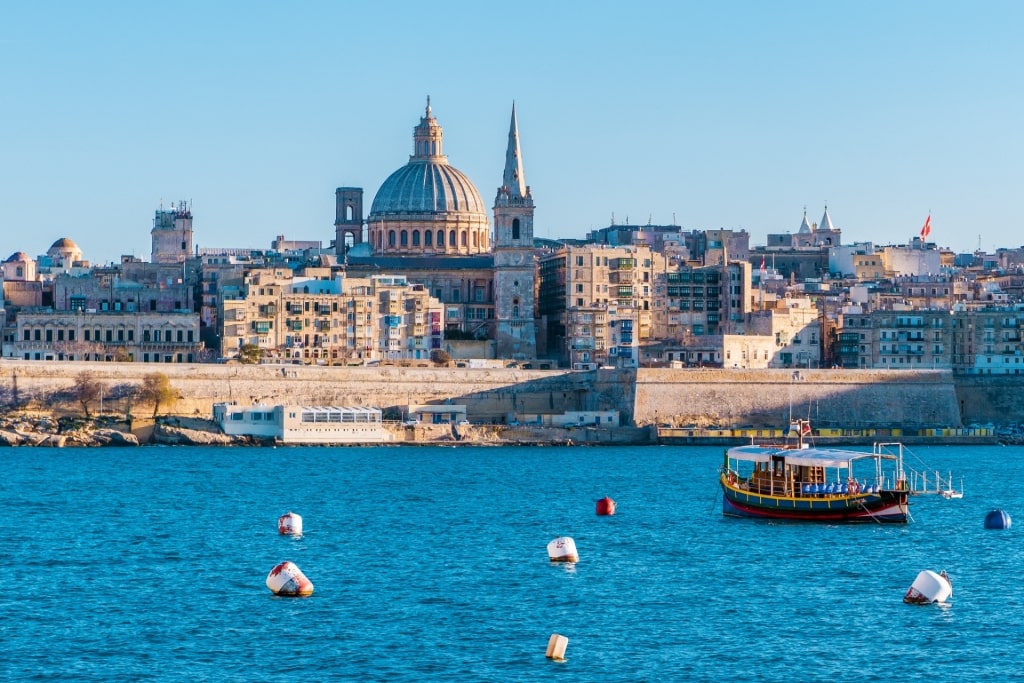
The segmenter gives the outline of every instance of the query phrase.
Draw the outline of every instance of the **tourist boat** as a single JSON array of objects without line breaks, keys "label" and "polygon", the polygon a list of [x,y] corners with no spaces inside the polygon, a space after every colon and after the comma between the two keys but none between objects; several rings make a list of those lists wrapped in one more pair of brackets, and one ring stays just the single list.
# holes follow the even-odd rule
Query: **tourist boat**
[{"label": "tourist boat", "polygon": [[903,466],[903,446],[897,443],[875,444],[871,452],[812,447],[803,440],[811,431],[808,420],[797,420],[791,425],[786,443],[778,445],[747,445],[728,448],[720,475],[723,498],[723,514],[727,516],[796,521],[907,523],[909,516],[909,489]]}]

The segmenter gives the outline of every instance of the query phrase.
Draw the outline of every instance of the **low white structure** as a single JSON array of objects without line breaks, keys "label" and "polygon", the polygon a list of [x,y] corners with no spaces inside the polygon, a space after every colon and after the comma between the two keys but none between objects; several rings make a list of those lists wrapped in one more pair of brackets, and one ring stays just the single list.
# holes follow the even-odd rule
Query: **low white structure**
[{"label": "low white structure", "polygon": [[560,414],[518,414],[510,417],[510,421],[525,424],[532,424],[557,427],[589,426],[610,429],[620,427],[620,414],[618,410],[598,410],[596,411],[570,411]]},{"label": "low white structure", "polygon": [[382,425],[382,410],[375,408],[353,407],[272,406],[261,405],[245,406],[218,402],[213,408],[214,419],[221,427],[225,434],[272,438],[287,444],[381,443],[392,440],[392,436]]}]

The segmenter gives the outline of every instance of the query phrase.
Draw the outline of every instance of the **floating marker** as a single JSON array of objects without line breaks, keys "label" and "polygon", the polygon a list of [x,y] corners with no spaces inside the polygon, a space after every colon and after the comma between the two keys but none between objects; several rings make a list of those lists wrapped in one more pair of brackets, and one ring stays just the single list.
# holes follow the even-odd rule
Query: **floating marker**
[{"label": "floating marker", "polygon": [[313,594],[314,586],[295,564],[289,561],[284,561],[274,567],[268,575],[266,581],[267,587],[275,594],[281,596],[307,596]]},{"label": "floating marker", "polygon": [[549,642],[547,648],[546,657],[549,658],[563,661],[568,642],[568,638],[558,634],[552,634],[549,639]]},{"label": "floating marker", "polygon": [[596,515],[603,516],[614,515],[616,510],[616,502],[607,496],[597,501],[596,506]]},{"label": "floating marker", "polygon": [[278,519],[278,529],[280,534],[285,535],[302,535],[302,517],[295,513],[289,511]]},{"label": "floating marker", "polygon": [[952,596],[952,586],[948,576],[944,570],[938,573],[929,570],[925,570],[920,572],[903,599],[906,604],[927,604],[944,602]]},{"label": "floating marker", "polygon": [[578,562],[579,558],[574,541],[571,537],[558,537],[549,543],[547,546],[549,557],[552,562]]},{"label": "floating marker", "polygon": [[984,529],[1009,529],[1011,526],[1011,518],[1005,511],[997,509],[989,512],[986,516],[984,522]]}]

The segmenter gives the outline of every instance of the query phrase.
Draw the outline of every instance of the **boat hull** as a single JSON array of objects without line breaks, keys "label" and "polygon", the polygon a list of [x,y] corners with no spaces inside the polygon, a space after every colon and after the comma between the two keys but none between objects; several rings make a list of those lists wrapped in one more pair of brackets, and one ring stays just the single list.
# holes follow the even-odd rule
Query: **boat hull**
[{"label": "boat hull", "polygon": [[834,523],[857,522],[907,523],[909,517],[908,492],[903,490],[884,490],[874,493],[819,497],[792,497],[765,495],[743,490],[723,481],[723,514],[729,516],[767,519],[828,522]]}]

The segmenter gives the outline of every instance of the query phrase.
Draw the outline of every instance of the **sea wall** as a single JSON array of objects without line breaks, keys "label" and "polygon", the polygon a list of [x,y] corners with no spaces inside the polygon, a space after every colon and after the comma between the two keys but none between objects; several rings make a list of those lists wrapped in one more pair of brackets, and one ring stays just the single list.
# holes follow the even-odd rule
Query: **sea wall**
[{"label": "sea wall", "polygon": [[975,424],[1016,425],[1024,424],[1024,377],[1017,375],[969,375],[956,378],[956,391],[960,409],[965,425]]},{"label": "sea wall", "polygon": [[790,416],[810,419],[815,427],[840,427],[858,429],[899,427],[907,429],[961,426],[960,408],[952,375],[949,371],[847,370],[784,370],[722,369],[707,370],[641,369],[637,371],[634,419],[637,424],[654,423],[675,426],[777,426],[787,424]]},{"label": "sea wall", "polygon": [[953,377],[948,371],[844,370],[646,369],[627,371],[602,370],[592,371],[448,368],[274,366],[40,362],[5,359],[0,362],[0,406],[81,413],[70,392],[79,374],[89,370],[104,388],[104,411],[141,416],[152,412],[152,406],[132,405],[127,388],[140,385],[145,373],[165,373],[178,400],[159,412],[186,416],[209,417],[215,402],[282,404],[374,406],[394,414],[409,404],[448,402],[467,405],[470,421],[503,423],[511,414],[616,409],[622,413],[622,425],[723,426],[779,426],[792,416],[810,418],[815,427],[872,428],[956,428],[976,423],[1013,424],[1024,422],[1024,379],[1012,376]]},{"label": "sea wall", "polygon": [[[469,415],[471,420],[501,422],[511,413],[561,412],[568,410],[595,410],[606,407],[601,401],[630,401],[632,394],[628,378],[609,377],[609,390],[597,389],[592,374],[537,370],[374,367],[344,367],[187,364],[144,365],[136,363],[82,363],[4,360],[0,364],[0,404],[45,410],[60,404],[71,410],[82,410],[71,394],[77,377],[86,370],[104,387],[105,410],[145,414],[147,407],[130,405],[127,388],[140,385],[145,374],[156,372],[166,375],[177,398],[173,406],[160,410],[180,415],[210,416],[213,403],[326,405],[371,406],[398,412],[410,404],[446,402],[471,405]],[[90,407],[95,413],[99,408],[98,401]]]}]

